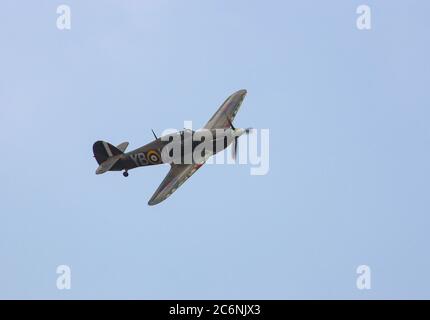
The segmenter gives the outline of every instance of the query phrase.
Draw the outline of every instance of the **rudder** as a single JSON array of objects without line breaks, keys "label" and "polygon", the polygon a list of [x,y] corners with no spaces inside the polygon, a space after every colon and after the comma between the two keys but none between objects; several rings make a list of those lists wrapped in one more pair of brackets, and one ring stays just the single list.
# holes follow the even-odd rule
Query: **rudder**
[{"label": "rudder", "polygon": [[93,144],[93,152],[97,162],[100,164],[107,160],[108,158],[124,153],[116,147],[109,143],[104,141],[98,141]]}]

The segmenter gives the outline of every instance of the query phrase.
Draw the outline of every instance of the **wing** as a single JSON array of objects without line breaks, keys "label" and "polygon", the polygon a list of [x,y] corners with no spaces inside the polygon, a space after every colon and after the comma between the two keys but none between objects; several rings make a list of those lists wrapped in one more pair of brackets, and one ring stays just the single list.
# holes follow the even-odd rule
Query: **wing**
[{"label": "wing", "polygon": [[242,102],[247,92],[246,90],[239,90],[228,97],[225,101],[204,127],[204,129],[220,129],[229,128],[230,126],[228,119],[232,122],[241,105]]},{"label": "wing", "polygon": [[155,205],[163,201],[167,198],[173,193],[192,175],[204,164],[172,164],[169,172],[151,198],[148,203],[149,206]]}]

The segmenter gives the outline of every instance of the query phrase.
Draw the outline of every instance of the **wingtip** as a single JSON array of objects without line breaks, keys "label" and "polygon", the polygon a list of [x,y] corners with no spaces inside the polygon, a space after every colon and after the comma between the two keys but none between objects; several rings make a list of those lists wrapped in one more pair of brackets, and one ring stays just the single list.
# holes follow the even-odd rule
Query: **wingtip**
[{"label": "wingtip", "polygon": [[152,197],[154,198],[151,198],[148,202],[148,206],[154,206],[160,203],[163,200],[160,200],[156,198]]},{"label": "wingtip", "polygon": [[168,197],[169,196],[165,197],[159,195],[157,195],[153,197],[148,201],[148,205],[150,206],[154,206],[162,202],[168,198]]}]

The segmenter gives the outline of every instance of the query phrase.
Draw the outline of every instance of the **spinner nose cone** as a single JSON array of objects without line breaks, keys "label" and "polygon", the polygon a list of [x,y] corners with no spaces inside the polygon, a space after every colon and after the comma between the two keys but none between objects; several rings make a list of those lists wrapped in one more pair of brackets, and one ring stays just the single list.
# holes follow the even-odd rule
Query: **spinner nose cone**
[{"label": "spinner nose cone", "polygon": [[233,135],[237,137],[239,137],[245,133],[245,129],[241,128],[237,128],[234,132]]}]

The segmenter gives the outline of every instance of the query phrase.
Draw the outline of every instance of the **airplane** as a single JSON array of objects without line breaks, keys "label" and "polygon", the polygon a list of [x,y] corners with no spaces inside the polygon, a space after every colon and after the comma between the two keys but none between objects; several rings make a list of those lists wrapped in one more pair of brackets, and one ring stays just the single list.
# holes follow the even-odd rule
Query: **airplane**
[{"label": "airplane", "polygon": [[[158,204],[166,199],[173,193],[190,177],[200,168],[209,157],[225,149],[232,143],[232,156],[235,158],[237,151],[238,138],[244,134],[248,134],[251,129],[235,128],[232,123],[247,93],[243,88],[229,96],[210,119],[203,128],[211,132],[211,142],[213,146],[212,150],[204,150],[200,159],[192,159],[191,163],[184,161],[186,155],[184,149],[185,144],[196,132],[188,129],[178,132],[176,142],[181,151],[180,159],[176,158],[172,162],[172,158],[168,158],[169,162],[164,162],[163,149],[169,142],[176,141],[170,137],[158,137],[152,130],[155,140],[139,148],[129,152],[125,152],[129,144],[128,142],[124,142],[116,146],[104,141],[96,141],[93,145],[93,150],[94,156],[99,166],[96,171],[96,174],[100,174],[110,171],[123,171],[124,178],[129,175],[128,171],[135,168],[145,166],[156,165],[166,163],[170,164],[170,170],[147,204],[151,206]],[[191,146],[191,153],[200,145],[201,141],[192,141]],[[215,132],[219,129],[223,129],[224,135],[220,137]]]}]

